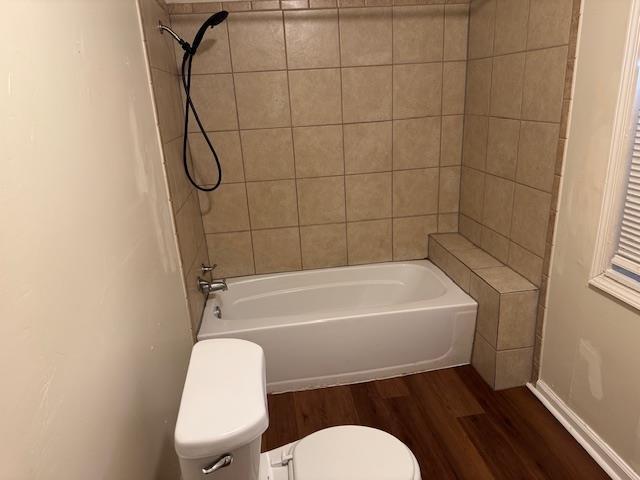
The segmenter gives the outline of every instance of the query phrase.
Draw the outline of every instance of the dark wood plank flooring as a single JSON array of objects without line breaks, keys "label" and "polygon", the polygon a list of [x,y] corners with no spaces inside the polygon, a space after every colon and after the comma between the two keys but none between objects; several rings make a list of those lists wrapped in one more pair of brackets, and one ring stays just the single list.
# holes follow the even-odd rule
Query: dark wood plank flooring
[{"label": "dark wood plank flooring", "polygon": [[564,428],[525,387],[493,392],[470,366],[466,366],[403,377],[351,385],[273,395],[269,395],[270,426],[263,438],[263,449],[268,450],[296,440],[323,428],[346,424],[357,424],[378,428],[396,436],[414,452],[420,464],[423,480],[442,479],[577,479],[584,480],[609,478]]}]

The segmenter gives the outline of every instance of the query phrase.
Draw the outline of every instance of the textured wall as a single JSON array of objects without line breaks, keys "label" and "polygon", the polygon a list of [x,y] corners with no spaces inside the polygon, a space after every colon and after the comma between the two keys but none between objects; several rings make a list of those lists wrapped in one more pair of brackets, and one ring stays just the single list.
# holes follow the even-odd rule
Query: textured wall
[{"label": "textured wall", "polygon": [[[426,233],[457,230],[457,226],[468,16],[468,5],[443,4],[367,7],[353,2],[354,8],[309,8],[305,2],[264,2],[229,4],[228,8],[254,8],[245,12],[232,12],[227,22],[210,31],[194,64],[193,97],[222,157],[225,182],[216,193],[199,195],[210,258],[220,265],[220,274],[228,276],[426,257]],[[220,8],[217,4],[173,5],[172,26],[189,39],[207,14]],[[201,138],[194,134],[189,141],[200,180],[211,183],[213,165]],[[291,6],[301,10],[283,12]]]}]

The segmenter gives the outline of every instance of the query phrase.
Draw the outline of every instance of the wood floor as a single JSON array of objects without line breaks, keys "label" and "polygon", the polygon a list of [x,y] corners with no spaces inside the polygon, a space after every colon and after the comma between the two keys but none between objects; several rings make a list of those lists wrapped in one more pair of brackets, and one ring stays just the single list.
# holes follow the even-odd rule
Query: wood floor
[{"label": "wood floor", "polygon": [[352,385],[274,395],[269,396],[270,425],[263,439],[263,449],[268,450],[296,440],[322,428],[344,424],[358,424],[382,429],[398,437],[414,452],[420,464],[423,480],[442,479],[577,479],[584,480],[609,478],[571,436],[525,387],[494,393],[470,366],[466,366],[392,379]]}]

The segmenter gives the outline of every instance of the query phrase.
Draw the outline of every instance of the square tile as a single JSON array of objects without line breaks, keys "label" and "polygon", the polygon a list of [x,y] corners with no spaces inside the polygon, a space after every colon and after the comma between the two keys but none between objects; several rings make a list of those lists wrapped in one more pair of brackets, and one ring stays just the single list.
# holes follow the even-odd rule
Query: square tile
[{"label": "square tile", "polygon": [[376,122],[372,123],[348,124],[344,126],[344,142],[345,170],[346,174],[390,171],[392,166],[392,122]]},{"label": "square tile", "polygon": [[338,176],[336,177],[325,177],[319,178],[299,179],[297,182],[299,217],[301,225],[308,225],[345,222],[345,197],[344,176]]},{"label": "square tile", "polygon": [[[156,104],[160,134],[164,144],[182,135],[184,118],[184,104],[180,95],[181,88],[178,83],[176,76],[161,70],[151,69],[153,93]],[[231,98],[233,94],[233,87],[231,84]],[[221,100],[225,101],[227,99],[222,95]],[[195,88],[194,93],[199,93]],[[230,106],[225,102],[225,107]],[[201,93],[198,97],[202,98]]]},{"label": "square tile", "polygon": [[547,192],[551,192],[553,184],[558,140],[559,136],[559,125],[551,123],[529,122],[521,122],[520,137],[516,178],[518,182]]},{"label": "square tile", "polygon": [[469,292],[469,285],[471,273],[470,269],[467,267],[449,252],[442,247],[439,242],[430,239],[428,246],[429,252],[429,259],[442,270],[461,288],[466,292]]},{"label": "square tile", "polygon": [[331,125],[329,126],[301,127],[293,129],[294,149],[295,153],[296,175],[298,178],[339,175],[344,174],[343,146],[343,134],[341,125]]},{"label": "square tile", "polygon": [[484,339],[488,342],[491,347],[495,349],[497,344],[500,312],[500,294],[493,288],[476,275],[472,273],[470,284],[470,294],[478,303],[478,308],[476,324],[476,329]]},{"label": "square tile", "polygon": [[515,178],[520,129],[520,121],[516,120],[491,117],[489,120],[489,127],[487,149],[486,168],[487,172],[502,177],[511,179]]},{"label": "square tile", "polygon": [[299,228],[284,228],[269,230],[260,230],[252,232],[256,270],[256,274],[286,271],[293,271],[302,269]]},{"label": "square tile", "polygon": [[467,56],[468,35],[469,13],[469,5],[445,5],[445,11],[444,34],[444,60],[466,60]]},{"label": "square tile", "polygon": [[473,347],[472,359],[471,364],[487,384],[488,384],[493,388],[495,384],[496,366],[496,352],[486,340],[476,332]]},{"label": "square tile", "polygon": [[346,176],[346,193],[347,221],[353,221],[386,218],[391,216],[391,173],[374,173],[376,174],[352,175]]},{"label": "square tile", "polygon": [[287,73],[283,71],[270,72],[242,73],[234,75],[235,81],[239,120],[241,129],[285,127],[291,125]]},{"label": "square tile", "polygon": [[337,9],[316,11],[310,10],[284,12],[285,29],[288,65],[288,69],[336,67],[340,66],[338,17]]},{"label": "square tile", "polygon": [[427,168],[429,169],[393,171],[393,217],[424,215],[437,213],[438,209],[438,168]]},{"label": "square tile", "polygon": [[476,270],[482,268],[487,268],[499,266],[503,266],[502,262],[493,257],[480,248],[473,248],[460,250],[454,252],[455,256],[471,270]]},{"label": "square tile", "polygon": [[247,189],[250,219],[252,229],[280,227],[298,225],[298,215],[295,180],[281,180],[279,181],[257,182],[247,183]]},{"label": "square tile", "polygon": [[246,177],[248,181],[272,180],[294,178],[294,166],[291,128],[281,128],[277,129],[249,130],[240,132],[243,151]]},{"label": "square tile", "polygon": [[249,220],[245,185],[241,183],[235,184],[223,184],[216,190],[212,192],[199,192],[201,213],[204,229],[206,233],[215,233],[246,230],[249,230]]},{"label": "square tile", "polygon": [[508,350],[497,352],[496,359],[495,386],[495,390],[500,390],[524,385],[531,380],[532,370],[533,347],[513,350]]},{"label": "square tile", "polygon": [[346,68],[342,70],[342,86],[344,122],[349,123],[386,120],[390,120],[392,115],[392,66],[387,66],[373,67]]},{"label": "square tile", "polygon": [[[245,180],[241,146],[239,132],[235,131],[207,133],[218,155],[222,170],[222,183],[228,183],[241,182]],[[193,162],[193,166],[198,182],[203,185],[212,185],[217,182],[218,174],[214,158],[203,136],[198,133],[189,134],[189,148]],[[182,149],[182,143],[180,139],[180,154]]]},{"label": "square tile", "polygon": [[461,213],[459,216],[459,230],[460,234],[475,244],[479,246],[482,238],[482,230],[483,228],[481,224],[467,216]]},{"label": "square tile", "polygon": [[393,121],[393,168],[397,170],[433,167],[440,165],[441,117],[426,117],[417,119],[397,120]]},{"label": "square tile", "polygon": [[507,237],[510,232],[513,208],[515,184],[513,181],[490,175],[486,175],[485,182],[485,192],[482,224]]},{"label": "square tile", "polygon": [[[193,188],[187,178],[184,171],[182,151],[183,145],[182,137],[176,139],[163,145],[164,162],[169,188],[171,205],[174,213],[179,210],[192,192]],[[197,169],[191,166],[192,175],[196,172],[196,179],[200,184],[204,183],[197,174]],[[218,173],[216,168],[214,173]]]},{"label": "square tile", "polygon": [[477,247],[462,235],[458,233],[453,233],[451,234],[440,234],[432,236],[434,240],[444,248],[449,251],[458,253],[457,252],[465,250],[475,249]]},{"label": "square tile", "polygon": [[526,57],[525,77],[523,97],[522,114],[522,119],[552,122],[559,122],[562,109],[567,53],[567,46],[549,49],[527,52]]},{"label": "square tile", "polygon": [[460,186],[460,181],[461,169],[457,166],[452,167],[444,167],[440,169],[439,180],[439,200],[438,209],[439,213],[448,212],[458,212],[459,208]]},{"label": "square tile", "polygon": [[481,230],[481,238],[479,244],[484,250],[505,264],[508,262],[509,249],[510,239],[488,228],[483,226]]},{"label": "square tile", "polygon": [[495,22],[496,0],[486,0],[478,2],[472,2],[470,6],[469,19],[469,58],[490,57],[493,53],[493,46]]},{"label": "square tile", "polygon": [[233,66],[235,72],[274,70],[286,69],[286,63],[283,20],[282,12],[274,11],[272,12],[238,12],[230,15],[227,21],[229,32],[229,37]]},{"label": "square tile", "polygon": [[347,261],[346,230],[346,224],[334,224],[330,225],[304,226],[300,228],[302,255],[302,263],[303,269],[325,268],[346,265]]},{"label": "square tile", "polygon": [[464,114],[466,79],[466,62],[445,62],[443,68],[443,87],[442,110],[443,115]]},{"label": "square tile", "polygon": [[347,224],[348,261],[350,265],[390,261],[392,258],[392,224],[391,219],[385,219],[383,220],[365,221]]},{"label": "square tile", "polygon": [[438,232],[444,233],[451,232],[458,232],[459,228],[459,215],[456,211],[456,213],[452,213],[438,214]]},{"label": "square tile", "polygon": [[532,283],[537,286],[541,285],[543,265],[543,259],[526,250],[515,243],[511,242],[509,249],[509,256],[508,265],[514,270],[523,276]]},{"label": "square tile", "polygon": [[397,119],[441,114],[442,90],[442,63],[430,63],[427,64],[393,65],[393,118]]},{"label": "square tile", "polygon": [[536,287],[516,272],[510,268],[505,266],[494,267],[478,269],[474,272],[489,285],[500,293],[503,294],[526,291],[536,290]]},{"label": "square tile", "polygon": [[[197,107],[199,116],[206,131],[227,130],[234,130],[238,128],[235,96],[232,74],[217,74],[215,75],[196,75],[192,78],[191,87],[191,97],[193,102]],[[189,132],[199,131],[197,124],[191,115],[189,126]]]},{"label": "square tile", "polygon": [[487,115],[489,112],[489,107],[491,88],[492,60],[491,58],[476,60],[470,60],[467,65],[466,97],[465,104],[465,114]]},{"label": "square tile", "polygon": [[341,123],[342,119],[341,92],[341,79],[339,69],[322,69],[320,70],[302,70],[289,72],[292,122],[294,126],[333,124]]},{"label": "square tile", "polygon": [[525,56],[524,52],[496,57],[493,60],[492,86],[491,93],[491,105],[490,107],[491,115],[496,116],[519,119],[520,118],[524,77]]},{"label": "square tile", "polygon": [[463,153],[462,164],[480,170],[484,170],[486,165],[488,135],[489,121],[487,116],[467,115],[465,119],[463,145]]},{"label": "square tile", "polygon": [[457,116],[442,116],[442,123],[441,151],[440,162],[441,166],[460,165],[462,160],[463,130],[464,132],[464,118],[461,114]]},{"label": "square tile", "polygon": [[388,7],[380,7],[378,8],[361,8],[350,10],[340,10],[340,37],[342,66],[351,66],[390,64],[392,60],[392,9]]},{"label": "square tile", "polygon": [[551,198],[550,194],[521,185],[516,185],[511,236],[512,240],[537,255],[542,257],[544,255]]},{"label": "square tile", "polygon": [[529,6],[530,0],[497,0],[496,9],[495,38],[495,43],[494,52],[498,55],[526,50],[527,32],[527,27],[529,15]]},{"label": "square tile", "polygon": [[482,213],[484,201],[485,183],[485,174],[473,169],[463,167],[461,173],[461,181],[460,212],[481,223],[482,219]]},{"label": "square tile", "polygon": [[175,215],[175,223],[182,266],[184,271],[188,271],[196,258],[200,246],[204,241],[204,236],[203,225],[198,198],[196,194],[190,194],[182,207]]},{"label": "square tile", "polygon": [[438,61],[443,59],[443,23],[444,7],[440,5],[420,5],[418,6],[402,6],[393,8],[393,63],[413,63]]},{"label": "square tile", "polygon": [[251,275],[255,273],[253,257],[253,251],[250,231],[243,232],[225,233],[207,235],[207,244],[209,251],[209,258],[211,262],[217,264],[216,275],[224,278],[247,275]]},{"label": "square tile", "polygon": [[437,232],[438,224],[436,215],[423,216],[400,218],[393,218],[393,261],[416,259],[425,259],[428,255],[428,235]]},{"label": "square tile", "polygon": [[532,0],[530,9],[527,48],[534,49],[560,45],[569,43],[569,36],[573,4],[573,0]]},{"label": "square tile", "polygon": [[[193,62],[192,71],[193,75],[209,73],[227,73],[231,72],[231,62],[228,33],[227,30],[227,22],[224,22],[215,28],[207,30],[207,34],[198,49],[197,60]],[[193,14],[191,15],[176,15],[171,17],[171,27],[181,35],[190,41],[194,38],[197,31],[204,22],[211,15],[207,14]],[[181,47],[177,42],[172,42],[172,48],[176,48],[174,57],[177,61],[177,68],[181,67],[182,59],[184,52]]]}]

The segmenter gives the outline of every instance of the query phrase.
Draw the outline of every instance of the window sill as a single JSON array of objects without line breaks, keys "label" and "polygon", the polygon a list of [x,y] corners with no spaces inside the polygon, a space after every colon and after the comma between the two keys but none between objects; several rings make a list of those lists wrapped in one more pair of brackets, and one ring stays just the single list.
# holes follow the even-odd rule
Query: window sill
[{"label": "window sill", "polygon": [[588,284],[610,295],[636,309],[640,310],[640,292],[617,281],[604,273],[592,278]]}]

